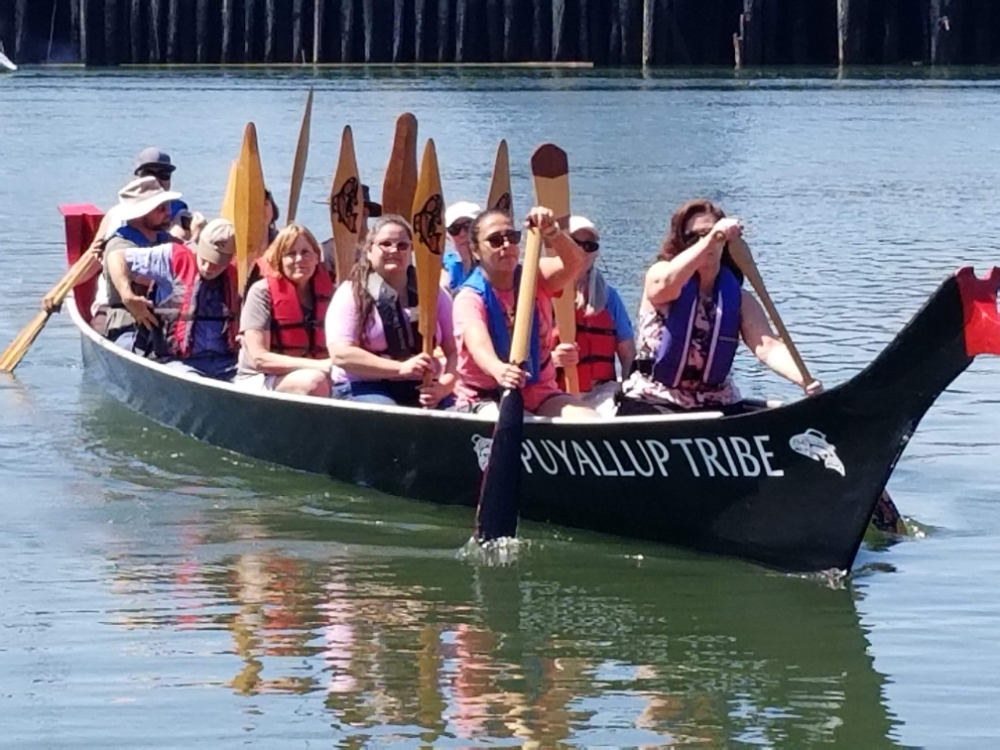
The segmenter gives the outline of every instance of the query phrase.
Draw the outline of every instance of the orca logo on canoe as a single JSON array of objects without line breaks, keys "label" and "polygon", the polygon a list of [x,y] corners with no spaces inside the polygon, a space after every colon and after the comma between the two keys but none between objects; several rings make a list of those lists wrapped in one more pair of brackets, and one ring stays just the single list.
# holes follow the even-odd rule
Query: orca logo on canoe
[{"label": "orca logo on canoe", "polygon": [[846,470],[836,451],[836,447],[828,442],[825,435],[817,430],[810,428],[803,433],[790,437],[789,445],[792,450],[817,462],[822,462],[825,468],[834,471],[842,476],[846,476]]},{"label": "orca logo on canoe", "polygon": [[473,445],[473,449],[476,455],[479,467],[481,471],[485,471],[488,462],[490,450],[492,443],[492,438],[485,437],[480,435],[473,435],[471,439]]},{"label": "orca logo on canoe", "polygon": [[341,189],[331,200],[331,210],[339,222],[347,227],[350,232],[354,233],[358,231],[357,224],[359,212],[357,212],[359,183],[357,177],[350,177],[343,185]]},{"label": "orca logo on canoe", "polygon": [[442,194],[435,194],[428,198],[423,207],[413,218],[413,228],[421,243],[428,248],[431,253],[439,256],[443,254],[444,244],[443,223],[442,218],[444,211],[444,204]]}]

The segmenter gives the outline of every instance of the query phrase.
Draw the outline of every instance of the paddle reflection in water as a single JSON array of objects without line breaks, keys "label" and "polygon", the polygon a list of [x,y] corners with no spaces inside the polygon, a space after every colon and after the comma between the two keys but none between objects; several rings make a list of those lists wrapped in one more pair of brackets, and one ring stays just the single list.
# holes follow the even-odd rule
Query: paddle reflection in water
[{"label": "paddle reflection in water", "polygon": [[146,632],[172,644],[170,653],[189,653],[195,638],[197,658],[144,661],[157,686],[199,690],[203,703],[221,690],[261,714],[281,711],[280,696],[296,696],[296,720],[313,734],[354,746],[361,743],[479,745],[491,738],[546,747],[562,744],[650,745],[692,741],[715,747],[743,741],[790,748],[820,743],[869,748],[893,746],[894,723],[883,702],[884,677],[874,670],[856,607],[858,590],[830,590],[819,582],[770,573],[750,565],[584,535],[566,541],[546,526],[524,524],[525,544],[512,567],[491,567],[458,560],[455,551],[468,537],[469,511],[412,503],[253,463],[155,426],[103,398],[82,424],[93,447],[84,461],[100,456],[114,494],[111,513],[141,506],[143,523],[113,524],[104,545],[114,571],[109,586],[120,602],[105,618],[133,644]]}]

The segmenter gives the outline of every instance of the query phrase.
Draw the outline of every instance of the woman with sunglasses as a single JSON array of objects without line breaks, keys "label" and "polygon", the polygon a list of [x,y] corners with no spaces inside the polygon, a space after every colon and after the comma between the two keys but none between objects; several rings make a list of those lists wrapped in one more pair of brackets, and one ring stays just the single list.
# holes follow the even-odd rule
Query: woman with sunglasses
[{"label": "woman with sunglasses", "polygon": [[[333,364],[334,396],[383,405],[418,406],[436,408],[449,405],[455,382],[456,348],[452,330],[452,302],[446,291],[438,288],[436,344],[445,354],[444,372],[435,358],[422,352],[422,344],[417,328],[417,295],[415,270],[412,265],[412,229],[401,216],[386,215],[377,219],[365,240],[362,256],[352,271],[349,279],[337,289],[326,316],[326,338]],[[423,385],[423,378],[429,372],[432,376],[431,384]]]},{"label": "woman with sunglasses", "polygon": [[469,247],[469,230],[473,221],[483,210],[477,205],[467,201],[461,201],[449,206],[446,211],[445,220],[448,235],[452,247],[445,251],[442,261],[443,264],[440,285],[452,295],[456,294],[476,265]]},{"label": "woman with sunglasses", "polygon": [[700,408],[739,412],[739,407],[726,409],[740,401],[740,395],[731,378],[731,366],[741,337],[757,358],[775,372],[802,387],[811,396],[823,390],[818,380],[807,388],[785,344],[775,335],[761,306],[749,292],[742,289],[743,276],[729,256],[726,244],[742,235],[741,225],[708,200],[696,200],[683,204],[674,215],[658,259],[647,272],[638,323],[638,352],[634,371],[623,387],[625,397],[618,415],[664,413]]},{"label": "woman with sunglasses", "polygon": [[[600,237],[597,227],[584,216],[572,216],[569,221],[569,234],[585,253],[584,272],[576,284],[576,344],[560,344],[553,349],[553,360],[558,370],[576,364],[581,394],[587,394],[584,401],[593,404],[611,403],[618,390],[618,371],[627,376],[630,371],[635,355],[634,335],[630,319],[618,292],[606,282],[602,273],[595,266],[600,248]],[[616,356],[621,369],[616,371]]]},{"label": "woman with sunglasses", "polygon": [[458,345],[458,383],[456,390],[459,408],[472,411],[496,410],[502,388],[521,388],[526,411],[542,416],[586,419],[598,417],[597,413],[559,388],[551,353],[553,339],[551,298],[582,273],[584,265],[583,253],[570,236],[559,228],[550,209],[537,207],[528,215],[527,224],[538,228],[546,245],[555,251],[555,257],[543,257],[539,262],[539,274],[528,361],[523,368],[509,363],[510,341],[521,273],[519,244],[522,233],[514,228],[510,218],[503,211],[493,210],[480,214],[470,225],[470,250],[478,265],[456,296],[454,308],[455,334]]}]

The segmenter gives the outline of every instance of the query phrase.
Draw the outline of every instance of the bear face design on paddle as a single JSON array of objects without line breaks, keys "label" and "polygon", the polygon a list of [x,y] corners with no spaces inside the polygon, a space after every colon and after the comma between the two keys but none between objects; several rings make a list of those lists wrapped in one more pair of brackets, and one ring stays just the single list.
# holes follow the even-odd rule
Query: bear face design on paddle
[{"label": "bear face design on paddle", "polygon": [[810,428],[803,433],[793,436],[789,441],[789,445],[792,450],[815,461],[822,462],[825,468],[829,469],[839,474],[843,477],[846,476],[846,470],[844,465],[837,454],[836,447],[828,442],[825,435],[817,430]]},{"label": "bear face design on paddle", "polygon": [[479,467],[481,471],[485,471],[488,462],[490,450],[493,440],[490,438],[479,435],[473,435],[471,439],[473,445],[473,449],[476,455]]},{"label": "bear face design on paddle", "polygon": [[444,202],[441,194],[435,194],[428,198],[421,210],[413,216],[413,229],[422,244],[428,248],[432,254],[438,256],[442,255],[444,244],[444,229],[443,222]]},{"label": "bear face design on paddle", "polygon": [[352,233],[357,232],[357,221],[360,212],[357,211],[358,203],[359,182],[356,177],[350,177],[343,185],[341,189],[331,200],[331,211],[339,223],[343,224]]}]

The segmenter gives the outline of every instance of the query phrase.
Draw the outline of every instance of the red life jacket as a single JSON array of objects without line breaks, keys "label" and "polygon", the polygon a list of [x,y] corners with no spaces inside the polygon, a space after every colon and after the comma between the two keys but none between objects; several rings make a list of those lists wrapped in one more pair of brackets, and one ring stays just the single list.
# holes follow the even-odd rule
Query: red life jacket
[{"label": "red life jacket", "polygon": [[310,282],[315,302],[312,320],[306,321],[305,314],[300,302],[296,286],[283,276],[270,270],[265,275],[271,300],[272,319],[271,324],[271,351],[294,356],[323,359],[329,356],[325,338],[325,320],[328,308],[334,292],[332,280],[324,266],[319,264]]},{"label": "red life jacket", "polygon": [[577,332],[576,343],[579,350],[579,362],[577,368],[581,393],[587,393],[602,382],[616,380],[615,357],[617,348],[616,329],[614,320],[607,308],[592,316],[586,316],[584,310],[576,309]]},{"label": "red life jacket", "polygon": [[[219,320],[216,316],[199,315],[197,308],[198,293],[203,280],[199,272],[195,253],[185,245],[174,243],[171,261],[172,281],[170,297],[160,303],[160,309],[177,310],[177,314],[162,315],[163,338],[170,355],[179,359],[190,358],[194,323],[198,320]],[[237,290],[238,284],[236,267],[231,263],[223,273],[224,285],[224,305],[223,318],[226,324],[229,343],[235,352],[239,326],[239,314],[240,304]]]}]

